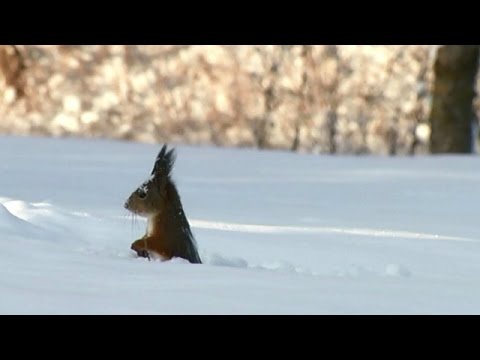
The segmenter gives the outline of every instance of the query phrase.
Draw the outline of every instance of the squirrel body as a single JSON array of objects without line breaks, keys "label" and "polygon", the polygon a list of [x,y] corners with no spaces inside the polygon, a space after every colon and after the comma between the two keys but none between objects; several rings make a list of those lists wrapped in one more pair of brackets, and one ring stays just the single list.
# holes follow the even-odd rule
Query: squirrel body
[{"label": "squirrel body", "polygon": [[202,263],[197,249],[196,242],[190,228],[188,220],[185,214],[177,188],[171,178],[171,174],[176,157],[174,149],[167,151],[167,145],[164,145],[158,154],[150,177],[131,194],[123,206],[128,210],[141,216],[147,217],[148,221],[146,235],[132,243],[131,248],[141,257],[148,257],[152,254],[158,256],[163,260],[167,260],[177,257],[185,259],[192,263]]}]

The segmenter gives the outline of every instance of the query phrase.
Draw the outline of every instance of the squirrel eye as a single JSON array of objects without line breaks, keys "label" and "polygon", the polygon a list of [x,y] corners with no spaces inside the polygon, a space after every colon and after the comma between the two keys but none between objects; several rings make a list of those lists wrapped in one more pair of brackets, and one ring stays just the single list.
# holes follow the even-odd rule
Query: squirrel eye
[{"label": "squirrel eye", "polygon": [[142,191],[138,191],[137,194],[140,199],[144,199],[146,196],[146,192]]}]

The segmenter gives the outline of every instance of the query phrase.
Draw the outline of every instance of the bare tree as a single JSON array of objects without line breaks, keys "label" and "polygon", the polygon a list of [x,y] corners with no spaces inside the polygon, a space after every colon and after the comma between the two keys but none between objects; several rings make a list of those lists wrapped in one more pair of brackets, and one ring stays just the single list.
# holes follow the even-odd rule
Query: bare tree
[{"label": "bare tree", "polygon": [[321,78],[318,85],[327,105],[327,115],[328,149],[330,154],[335,154],[337,151],[336,138],[337,132],[338,110],[341,101],[341,97],[339,89],[344,76],[348,71],[347,66],[340,59],[337,45],[329,45],[325,47],[325,60],[335,61],[335,65],[333,75],[329,80]]},{"label": "bare tree", "polygon": [[475,94],[474,87],[479,61],[479,45],[444,45],[438,49],[434,66],[435,75],[432,107],[430,117],[431,128],[430,149],[431,153],[471,153],[473,149],[472,127],[474,118],[473,101]]},{"label": "bare tree", "polygon": [[427,77],[430,66],[429,57],[430,51],[417,51],[414,55],[420,66],[416,78],[417,87],[415,97],[415,106],[408,115],[412,118],[413,123],[410,128],[411,136],[411,141],[408,147],[408,155],[414,155],[416,152],[420,142],[417,133],[418,126],[427,120],[427,112],[425,109],[424,103],[429,94],[427,88],[428,81]]},{"label": "bare tree", "polygon": [[262,90],[264,105],[264,114],[258,118],[255,119],[252,127],[255,141],[258,148],[267,148],[270,135],[270,129],[273,125],[273,115],[280,102],[279,85],[278,87],[279,75],[279,69],[283,61],[284,56],[290,47],[286,46],[281,46],[277,48],[270,54],[265,48],[265,46],[256,46],[255,49],[262,59],[264,71],[262,74],[252,74],[254,80],[255,78]]},{"label": "bare tree", "polygon": [[17,45],[8,45],[0,47],[0,75],[2,75],[7,86],[9,86],[16,90],[16,97],[23,97],[25,94],[25,89],[24,72],[26,67],[24,57]]},{"label": "bare tree", "polygon": [[298,92],[291,92],[295,96],[299,98],[298,107],[298,114],[294,124],[294,137],[291,148],[292,151],[297,151],[300,146],[300,132],[302,127],[306,125],[312,114],[312,109],[313,97],[311,84],[312,82],[310,73],[314,70],[315,66],[312,55],[312,45],[302,45],[300,55],[303,62],[303,66],[301,82]]}]

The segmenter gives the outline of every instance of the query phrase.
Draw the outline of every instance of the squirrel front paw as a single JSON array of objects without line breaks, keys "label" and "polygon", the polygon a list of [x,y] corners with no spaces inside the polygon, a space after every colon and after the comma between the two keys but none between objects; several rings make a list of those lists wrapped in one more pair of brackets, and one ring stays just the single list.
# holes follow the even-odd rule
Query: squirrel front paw
[{"label": "squirrel front paw", "polygon": [[143,239],[139,239],[132,243],[131,248],[133,250],[137,253],[137,256],[147,258],[149,257],[149,254],[147,249],[145,249],[145,242]]},{"label": "squirrel front paw", "polygon": [[140,257],[148,258],[149,256],[148,251],[146,250],[141,250],[137,252],[137,255]]}]

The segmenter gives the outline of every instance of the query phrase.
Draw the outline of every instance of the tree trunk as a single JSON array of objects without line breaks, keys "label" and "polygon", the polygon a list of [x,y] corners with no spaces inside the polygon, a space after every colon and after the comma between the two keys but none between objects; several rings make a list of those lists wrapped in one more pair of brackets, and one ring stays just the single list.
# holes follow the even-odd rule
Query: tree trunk
[{"label": "tree trunk", "polygon": [[471,153],[473,149],[472,125],[474,118],[473,99],[475,95],[474,87],[479,61],[479,47],[472,45],[447,45],[439,47],[434,67],[435,78],[432,107],[430,118],[431,129],[430,148],[431,153]]},{"label": "tree trunk", "polygon": [[19,98],[25,96],[25,83],[24,74],[26,67],[24,58],[17,45],[2,45],[0,48],[0,76],[3,76],[5,81],[6,85],[14,88],[16,92],[14,97]]}]

